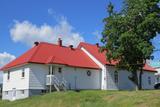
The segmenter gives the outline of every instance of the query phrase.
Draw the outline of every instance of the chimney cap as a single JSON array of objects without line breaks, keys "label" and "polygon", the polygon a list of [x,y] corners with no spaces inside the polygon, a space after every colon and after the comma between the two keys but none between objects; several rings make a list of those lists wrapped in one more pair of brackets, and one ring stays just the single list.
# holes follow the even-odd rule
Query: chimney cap
[{"label": "chimney cap", "polygon": [[70,49],[73,49],[73,45],[69,45]]},{"label": "chimney cap", "polygon": [[36,45],[34,46],[38,46],[39,44],[39,42],[37,41],[33,43]]},{"label": "chimney cap", "polygon": [[62,39],[60,38],[58,38],[58,45],[61,46],[62,46]]},{"label": "chimney cap", "polygon": [[63,39],[59,38],[58,37],[58,41]]},{"label": "chimney cap", "polygon": [[99,47],[99,43],[96,43],[96,46]]}]

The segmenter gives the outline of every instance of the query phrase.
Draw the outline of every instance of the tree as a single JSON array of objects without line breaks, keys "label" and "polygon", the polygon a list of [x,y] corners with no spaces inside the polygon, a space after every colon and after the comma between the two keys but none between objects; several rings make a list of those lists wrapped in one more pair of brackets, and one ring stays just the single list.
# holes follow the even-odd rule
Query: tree
[{"label": "tree", "polygon": [[143,72],[143,68],[145,64],[147,59],[150,59],[154,48],[151,41],[159,32],[160,34],[160,6],[159,4],[160,0],[124,0],[124,3],[121,11],[120,12],[116,12],[112,3],[109,3],[107,10],[109,14],[109,16],[105,18],[104,19],[104,23],[105,25],[102,34],[103,35],[101,40],[104,45],[102,46],[102,50],[106,50],[106,56],[109,61],[113,60],[117,61],[116,67],[123,69],[126,69],[131,72],[131,74],[128,78],[136,85],[138,89],[142,88],[141,84],[141,80]]}]

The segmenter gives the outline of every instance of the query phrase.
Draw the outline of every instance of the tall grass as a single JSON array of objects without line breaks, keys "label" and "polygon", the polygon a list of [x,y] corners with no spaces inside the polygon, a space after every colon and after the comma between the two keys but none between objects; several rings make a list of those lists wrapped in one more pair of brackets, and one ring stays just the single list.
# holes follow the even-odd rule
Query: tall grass
[{"label": "tall grass", "polygon": [[84,91],[76,92],[72,91],[64,92],[54,92],[50,94],[47,94],[39,96],[34,96],[26,99],[14,101],[13,102],[5,101],[0,100],[0,107],[160,107],[160,90],[141,91],[100,91],[97,90],[93,91]]}]

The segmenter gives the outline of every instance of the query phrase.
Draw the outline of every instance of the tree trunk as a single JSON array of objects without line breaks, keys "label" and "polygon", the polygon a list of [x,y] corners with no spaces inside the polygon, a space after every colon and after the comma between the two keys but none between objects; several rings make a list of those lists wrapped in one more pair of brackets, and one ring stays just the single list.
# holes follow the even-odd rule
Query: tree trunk
[{"label": "tree trunk", "polygon": [[130,73],[132,73],[131,77],[128,78],[136,85],[136,90],[139,90],[138,78],[137,71],[133,71]]},{"label": "tree trunk", "polygon": [[129,78],[136,86],[135,90],[136,89],[137,90],[141,90],[142,88],[142,78],[143,70],[143,66],[140,71],[139,76],[138,75],[137,71],[133,71],[131,72],[132,74],[131,78],[130,76]]},{"label": "tree trunk", "polygon": [[134,71],[133,74],[134,78],[134,82],[136,86],[136,91],[140,89],[139,88],[138,86],[139,86],[138,82],[138,78],[137,71]]}]

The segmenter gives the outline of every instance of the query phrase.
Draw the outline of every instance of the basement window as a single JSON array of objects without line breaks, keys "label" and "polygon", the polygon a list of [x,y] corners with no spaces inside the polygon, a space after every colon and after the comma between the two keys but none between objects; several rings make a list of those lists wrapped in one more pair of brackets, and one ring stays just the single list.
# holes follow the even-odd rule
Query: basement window
[{"label": "basement window", "polygon": [[41,93],[46,93],[46,90],[41,90]]},{"label": "basement window", "polygon": [[26,92],[23,90],[21,90],[21,94],[24,94]]},{"label": "basement window", "polygon": [[5,95],[8,95],[8,91],[5,91]]}]

